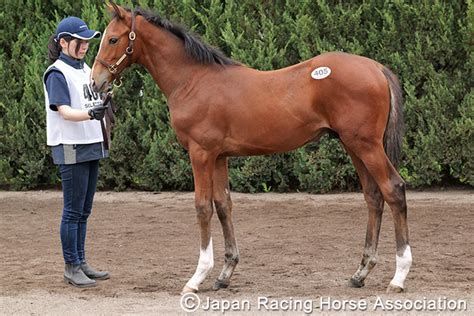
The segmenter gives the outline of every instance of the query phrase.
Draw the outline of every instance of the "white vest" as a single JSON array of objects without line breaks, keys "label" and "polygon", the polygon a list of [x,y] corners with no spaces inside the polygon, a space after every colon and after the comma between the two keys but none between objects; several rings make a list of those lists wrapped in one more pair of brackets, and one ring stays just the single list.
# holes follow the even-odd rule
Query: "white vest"
[{"label": "white vest", "polygon": [[[90,120],[78,122],[70,121],[63,119],[59,112],[51,110],[49,100],[48,94],[44,80],[43,83],[45,94],[47,133],[47,146],[55,146],[61,144],[88,144],[102,142],[103,138],[100,121],[96,120]],[[58,59],[46,70],[45,74],[53,67],[57,68],[64,76],[68,85],[71,103],[71,109],[88,110],[95,106],[102,104],[100,96],[91,89],[90,82],[90,67],[84,63],[84,69],[77,69]]]}]

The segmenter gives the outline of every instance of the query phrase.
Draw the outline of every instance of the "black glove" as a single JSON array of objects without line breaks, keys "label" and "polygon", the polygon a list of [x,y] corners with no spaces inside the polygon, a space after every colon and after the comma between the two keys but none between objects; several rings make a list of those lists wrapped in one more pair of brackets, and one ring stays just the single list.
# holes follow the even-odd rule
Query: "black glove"
[{"label": "black glove", "polygon": [[91,120],[96,119],[96,120],[100,120],[104,117],[105,113],[106,109],[107,111],[108,106],[96,106],[94,107],[88,111],[88,113],[90,117]]}]

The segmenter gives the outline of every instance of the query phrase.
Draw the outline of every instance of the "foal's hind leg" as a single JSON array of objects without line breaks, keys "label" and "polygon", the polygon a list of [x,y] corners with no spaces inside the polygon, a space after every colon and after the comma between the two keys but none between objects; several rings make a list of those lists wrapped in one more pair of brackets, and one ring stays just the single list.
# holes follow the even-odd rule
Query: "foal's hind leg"
[{"label": "foal's hind leg", "polygon": [[212,269],[214,264],[213,251],[210,222],[213,214],[212,197],[212,178],[215,162],[215,156],[212,156],[210,153],[199,148],[190,148],[190,156],[193,170],[195,190],[195,203],[198,221],[200,229],[200,254],[198,264],[195,273],[183,289],[182,293],[191,292],[197,292],[199,286],[205,279]]},{"label": "foal's hind leg", "polygon": [[405,193],[405,183],[388,159],[381,143],[360,142],[351,146],[351,150],[362,160],[365,166],[378,185],[384,199],[391,208],[394,222],[397,251],[396,262],[396,273],[387,290],[389,292],[402,292],[404,289],[404,282],[411,266],[412,261],[412,257],[408,239],[407,213],[407,209]]},{"label": "foal's hind leg", "polygon": [[362,187],[365,199],[369,210],[365,245],[362,259],[358,269],[349,281],[349,286],[354,287],[362,287],[367,276],[376,264],[377,256],[377,249],[384,205],[384,202],[382,194],[379,189],[377,184],[368,171],[360,159],[346,147],[347,151],[351,157],[358,174]]},{"label": "foal's hind leg", "polygon": [[217,214],[221,224],[225,241],[225,251],[224,266],[220,274],[213,287],[216,290],[222,288],[227,288],[230,283],[230,279],[239,260],[239,252],[234,234],[234,230],[232,220],[232,204],[228,179],[228,172],[227,157],[218,157],[213,178],[213,198]]}]

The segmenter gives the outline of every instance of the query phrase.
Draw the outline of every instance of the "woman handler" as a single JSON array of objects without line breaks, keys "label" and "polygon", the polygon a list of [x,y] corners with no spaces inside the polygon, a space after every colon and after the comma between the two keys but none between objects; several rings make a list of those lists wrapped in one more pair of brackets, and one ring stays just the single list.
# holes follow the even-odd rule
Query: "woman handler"
[{"label": "woman handler", "polygon": [[100,37],[100,33],[89,29],[84,21],[76,17],[67,17],[58,24],[55,34],[50,38],[48,47],[51,64],[44,73],[43,81],[45,93],[47,136],[47,145],[51,146],[53,162],[58,165],[61,176],[64,204],[60,229],[60,234],[65,265],[64,279],[66,283],[79,287],[91,287],[96,285],[95,279],[109,279],[109,273],[97,271],[86,263],[85,250],[85,243],[87,227],[87,220],[91,212],[98,176],[99,160],[108,157],[108,150],[104,149],[101,121],[107,107],[103,106],[100,96],[91,89],[90,80],[90,68],[84,61],[84,57],[88,50],[90,39]]}]

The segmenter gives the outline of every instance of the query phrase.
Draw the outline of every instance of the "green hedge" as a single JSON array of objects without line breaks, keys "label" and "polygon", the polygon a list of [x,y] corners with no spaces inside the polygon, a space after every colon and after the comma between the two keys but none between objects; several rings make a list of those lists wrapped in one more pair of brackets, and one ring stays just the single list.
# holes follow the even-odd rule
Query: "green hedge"
[{"label": "green hedge", "polygon": [[[473,164],[474,70],[474,6],[473,1],[405,0],[383,1],[278,0],[274,1],[163,0],[143,1],[118,1],[121,5],[146,7],[171,20],[187,26],[208,42],[219,47],[228,55],[252,67],[265,70],[288,66],[324,52],[337,50],[363,55],[385,64],[399,76],[405,93],[406,133],[400,172],[411,187],[451,184],[474,185]],[[29,189],[59,184],[58,174],[46,145],[44,98],[41,77],[47,65],[47,41],[59,21],[67,15],[81,16],[92,28],[104,30],[109,18],[102,0],[71,1],[5,0],[0,14],[3,26],[0,49],[0,74],[2,78],[0,90],[0,187],[14,189]],[[126,72],[126,81],[115,97],[120,108],[110,159],[102,162],[100,187],[121,190],[128,188],[151,190],[192,190],[192,173],[186,151],[180,147],[170,126],[166,100],[143,68],[135,66]],[[231,188],[244,192],[301,190],[313,192],[326,192],[334,190],[352,190],[358,188],[358,180],[350,160],[336,139],[326,136],[319,142],[289,153],[271,156],[231,158]],[[91,66],[99,41],[93,41],[87,60]]]}]

